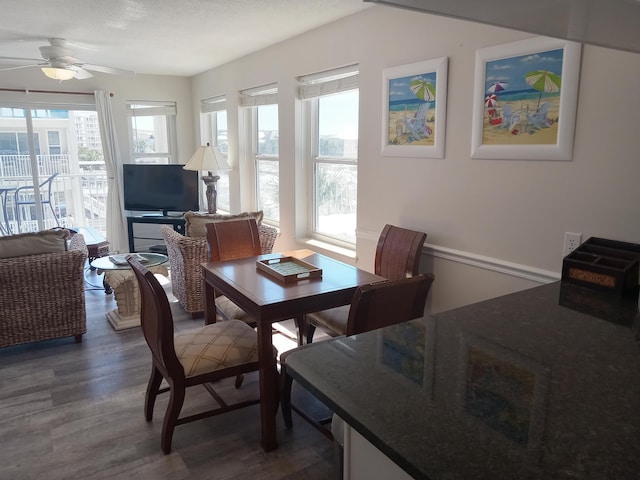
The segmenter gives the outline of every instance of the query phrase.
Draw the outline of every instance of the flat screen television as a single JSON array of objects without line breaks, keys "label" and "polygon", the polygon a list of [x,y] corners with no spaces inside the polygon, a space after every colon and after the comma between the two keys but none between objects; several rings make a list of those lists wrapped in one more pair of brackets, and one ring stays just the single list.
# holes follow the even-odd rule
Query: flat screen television
[{"label": "flat screen television", "polygon": [[161,211],[164,216],[168,216],[170,212],[199,211],[198,171],[183,170],[183,165],[171,164],[123,164],[124,208],[131,211]]}]

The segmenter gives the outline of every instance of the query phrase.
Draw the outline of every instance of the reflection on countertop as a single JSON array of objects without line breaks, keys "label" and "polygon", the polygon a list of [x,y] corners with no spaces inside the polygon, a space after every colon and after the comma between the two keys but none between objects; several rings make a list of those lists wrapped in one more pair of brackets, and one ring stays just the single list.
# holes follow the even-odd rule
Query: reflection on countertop
[{"label": "reflection on countertop", "polygon": [[287,361],[297,380],[314,390],[342,418],[413,477],[428,479],[636,479],[640,474],[640,360],[638,300],[611,296],[557,282],[366,334],[324,342],[290,355]]}]

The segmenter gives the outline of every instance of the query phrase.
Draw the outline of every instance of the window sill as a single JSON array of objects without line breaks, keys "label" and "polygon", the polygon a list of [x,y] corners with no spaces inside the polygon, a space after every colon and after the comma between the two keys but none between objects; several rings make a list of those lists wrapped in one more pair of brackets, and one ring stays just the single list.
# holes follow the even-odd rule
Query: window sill
[{"label": "window sill", "polygon": [[316,239],[311,239],[309,238],[302,241],[308,246],[308,247],[315,251],[323,251],[319,253],[327,253],[342,256],[352,260],[356,259],[356,253],[355,248],[351,249],[343,247],[333,244],[325,242],[320,241]]}]

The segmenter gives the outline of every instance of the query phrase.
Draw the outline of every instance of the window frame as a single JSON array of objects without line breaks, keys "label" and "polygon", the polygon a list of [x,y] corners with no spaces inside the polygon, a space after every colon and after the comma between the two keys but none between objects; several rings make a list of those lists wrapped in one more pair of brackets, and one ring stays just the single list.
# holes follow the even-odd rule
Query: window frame
[{"label": "window frame", "polygon": [[271,216],[264,210],[263,222],[278,227],[280,223],[280,177],[279,173],[280,165],[280,157],[278,145],[278,155],[263,154],[259,153],[259,139],[258,108],[265,106],[275,106],[278,112],[278,139],[280,132],[279,124],[280,118],[277,84],[268,84],[262,86],[240,91],[240,105],[244,112],[246,128],[245,133],[245,143],[247,159],[252,165],[251,169],[252,201],[255,209],[262,209],[260,202],[260,184],[259,165],[260,161],[277,162],[278,180],[277,210],[278,218]]},{"label": "window frame", "polygon": [[[323,164],[346,165],[352,165],[356,167],[356,180],[357,178],[358,154],[355,158],[349,157],[332,157],[320,155],[319,117],[320,113],[319,104],[320,98],[359,89],[358,80],[358,64],[305,76],[298,77],[300,96],[302,107],[303,133],[303,165],[308,165],[305,181],[307,197],[307,218],[306,227],[307,237],[325,243],[351,250],[356,250],[356,238],[351,242],[341,237],[335,236],[319,230],[319,219],[317,213],[317,190],[316,186],[318,166]],[[357,225],[357,204],[356,207],[356,224],[354,230]],[[358,102],[358,112],[360,107],[360,102]],[[329,85],[333,81],[338,82]]]},{"label": "window frame", "polygon": [[[218,147],[218,149],[230,165],[228,154],[228,115],[226,99],[226,94],[213,97],[201,100],[201,111],[200,120],[202,145],[208,143],[212,146]],[[231,211],[230,200],[230,179],[229,170],[215,173],[220,177],[217,183],[217,210],[228,213]],[[220,148],[219,140],[221,131],[219,124],[220,120],[219,115],[224,114],[227,125],[226,135],[227,141],[225,148]],[[204,188],[201,190],[202,203],[206,203]]]},{"label": "window frame", "polygon": [[[143,100],[134,101],[130,100],[126,102],[126,107],[128,122],[128,128],[130,147],[131,163],[153,163],[168,164],[177,163],[177,147],[176,102],[141,101]],[[155,116],[164,116],[165,121],[167,144],[167,152],[136,152],[133,119],[136,117],[153,117]],[[149,161],[156,159],[166,159],[166,161]]]}]

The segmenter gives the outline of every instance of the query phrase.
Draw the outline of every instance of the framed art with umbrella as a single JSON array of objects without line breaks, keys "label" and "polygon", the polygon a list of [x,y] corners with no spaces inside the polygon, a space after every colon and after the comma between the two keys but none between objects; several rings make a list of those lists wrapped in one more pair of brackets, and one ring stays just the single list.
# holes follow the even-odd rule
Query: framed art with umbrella
[{"label": "framed art with umbrella", "polygon": [[383,100],[382,156],[444,158],[446,102],[447,90],[447,71],[448,59],[445,57],[386,69],[383,72]]},{"label": "framed art with umbrella", "polygon": [[472,158],[489,159],[567,160],[572,159],[578,92],[581,45],[573,42],[545,37],[536,37],[531,39],[481,49],[476,52],[476,61],[472,132]]}]

